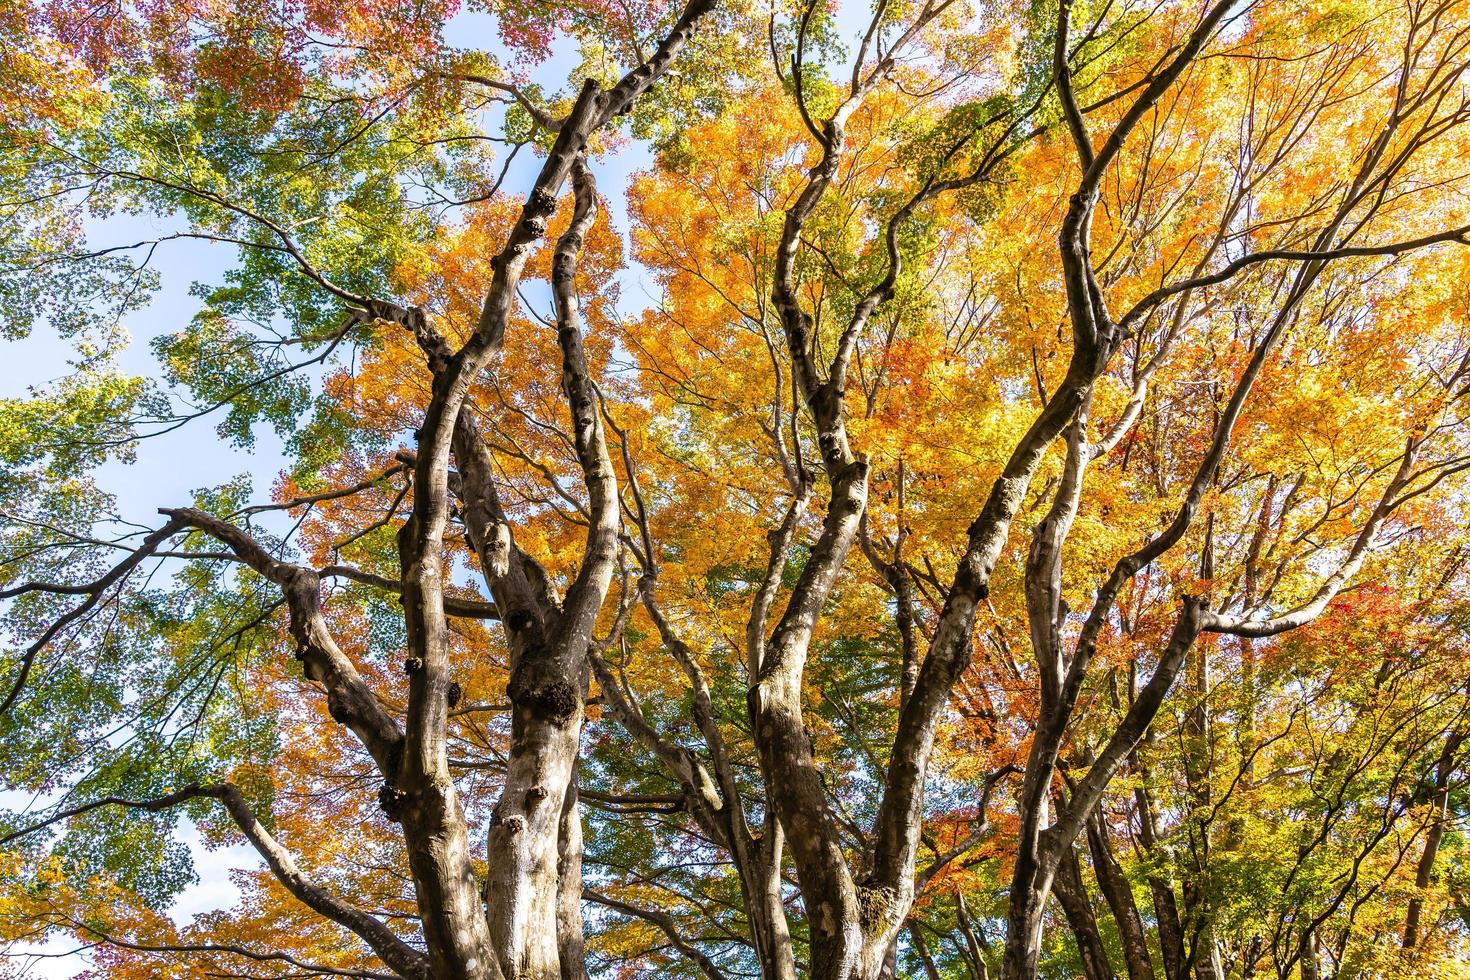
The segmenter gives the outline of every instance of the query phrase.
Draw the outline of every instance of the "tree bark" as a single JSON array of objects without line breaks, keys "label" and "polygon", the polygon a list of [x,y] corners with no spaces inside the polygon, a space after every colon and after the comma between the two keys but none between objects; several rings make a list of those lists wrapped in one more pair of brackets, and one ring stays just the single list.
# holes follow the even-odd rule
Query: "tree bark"
[{"label": "tree bark", "polygon": [[1302,980],[1320,980],[1321,976],[1320,971],[1316,935],[1315,929],[1308,929],[1302,939],[1300,976]]},{"label": "tree bark", "polygon": [[1086,890],[1075,849],[1069,848],[1060,861],[1053,887],[1079,951],[1086,980],[1113,980],[1114,975],[1107,954]]},{"label": "tree bark", "polygon": [[[1143,688],[1085,775],[1078,781],[1055,823],[1044,831],[1037,829],[1047,821],[1044,800],[1033,818],[1024,813],[1012,885],[1006,947],[1002,976],[1007,980],[1027,980],[1036,976],[1041,934],[1041,914],[1064,848],[1069,849],[1117,770],[1154,719],[1199,631],[1206,608],[1202,601],[1188,596],[1152,677]],[[1037,745],[1041,733],[1033,741],[1032,760],[1041,754],[1055,760],[1054,749]],[[1049,783],[1051,772],[1043,769],[1035,777],[1038,782]],[[1033,778],[1028,760],[1028,781]],[[1026,806],[1024,785],[1022,807]]]},{"label": "tree bark", "polygon": [[583,838],[576,771],[564,799],[558,855],[558,902],[557,925],[558,957],[562,980],[587,980],[584,945],[584,927],[581,910],[583,884],[582,873]]},{"label": "tree bark", "polygon": [[[1431,821],[1416,869],[1415,886],[1420,893],[1429,888],[1433,880],[1433,869],[1449,817],[1448,806],[1450,782],[1456,760],[1456,754],[1465,737],[1457,732],[1451,734],[1436,767]],[[1419,944],[1424,902],[1421,894],[1417,894],[1409,900],[1406,912],[1402,945],[1404,949],[1413,949]]]},{"label": "tree bark", "polygon": [[977,924],[973,923],[969,915],[967,905],[962,891],[956,890],[955,896],[957,924],[964,937],[969,957],[976,980],[990,980],[989,959],[991,947]]},{"label": "tree bark", "polygon": [[1154,972],[1145,930],[1131,887],[1114,856],[1101,810],[1097,809],[1087,823],[1086,834],[1094,871],[1101,892],[1110,909],[1119,932],[1129,980],[1154,980]]},{"label": "tree bark", "polygon": [[[1166,980],[1187,980],[1183,930],[1172,880],[1160,874],[1151,874],[1148,881],[1158,929],[1162,963]],[[1140,843],[1147,854],[1156,857],[1161,846],[1156,808],[1148,788],[1149,774],[1146,769],[1138,767],[1142,783],[1135,791],[1140,823]]]},{"label": "tree bark", "polygon": [[[1191,867],[1183,888],[1185,915],[1193,941],[1188,959],[1198,980],[1220,980],[1217,951],[1205,878],[1209,873],[1214,830],[1209,821],[1212,802],[1209,699],[1211,694],[1210,645],[1202,641],[1192,648],[1186,672],[1186,687],[1193,702],[1186,713],[1183,728],[1183,753],[1186,781]],[[1213,517],[1207,520],[1204,559],[1207,567],[1202,570],[1202,579],[1213,579],[1211,548]]]},{"label": "tree bark", "polygon": [[921,962],[926,980],[940,980],[940,975],[923,935],[920,927],[916,922],[909,925],[910,938],[916,953]]},{"label": "tree bark", "polygon": [[[573,784],[585,707],[587,656],[594,626],[613,576],[620,527],[617,488],[598,403],[583,349],[576,288],[577,256],[597,214],[595,183],[580,156],[572,164],[576,211],[555,247],[552,275],[558,339],[563,355],[562,382],[572,420],[573,441],[589,497],[589,528],[582,564],[559,610],[543,585],[544,573],[532,572],[524,555],[509,562],[487,551],[485,567],[510,634],[511,660],[512,743],[504,788],[491,816],[487,889],[492,942],[507,974],[521,980],[556,980],[583,969],[580,964],[561,965],[561,949],[580,953],[580,928],[567,921],[576,910],[568,890],[568,875],[580,879],[580,856],[574,860],[564,850],[580,840],[580,829],[565,825],[578,819]],[[486,500],[490,526],[471,537],[500,539],[504,520],[498,506]],[[469,449],[478,466],[483,458]]]}]

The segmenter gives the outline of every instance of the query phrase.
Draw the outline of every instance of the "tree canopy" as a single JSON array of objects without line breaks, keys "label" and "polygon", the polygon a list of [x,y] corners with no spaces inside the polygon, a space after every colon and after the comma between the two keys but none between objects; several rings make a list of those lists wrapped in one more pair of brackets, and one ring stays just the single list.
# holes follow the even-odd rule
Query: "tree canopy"
[{"label": "tree canopy", "polygon": [[[0,401],[0,938],[0,975],[25,976],[28,945],[59,936],[89,950],[90,976],[566,980],[606,977],[1182,980],[1470,977],[1470,130],[1470,1],[1439,0],[878,0],[873,4],[541,0],[301,2],[0,0],[0,331],[68,350],[68,372]],[[177,500],[122,486],[127,465],[201,430],[238,451],[248,473]],[[235,872],[239,903],[184,919],[169,910],[193,881],[189,828],[211,846],[247,843],[260,863]],[[231,257],[186,322],[142,326],[161,276],[208,248]],[[138,369],[125,327],[148,334],[150,368]]]}]

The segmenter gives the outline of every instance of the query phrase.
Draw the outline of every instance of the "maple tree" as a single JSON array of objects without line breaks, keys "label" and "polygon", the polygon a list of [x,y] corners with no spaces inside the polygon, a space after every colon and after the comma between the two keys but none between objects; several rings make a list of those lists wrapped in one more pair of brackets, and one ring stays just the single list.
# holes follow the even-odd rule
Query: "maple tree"
[{"label": "maple tree", "polygon": [[[71,374],[0,406],[4,629],[0,721],[7,787],[35,798],[4,818],[0,923],[12,944],[65,934],[90,948],[95,976],[708,977],[1292,978],[1466,975],[1470,938],[1463,828],[1470,714],[1465,498],[1470,451],[1470,5],[1463,0],[968,3],[736,5],[720,3],[31,4],[0,7],[4,208],[12,230],[0,252],[6,336],[42,331],[75,349]],[[133,524],[108,481],[141,450],[209,424],[241,448],[272,428],[287,466],[201,490]],[[196,286],[200,312],[152,340],[155,373],[124,372],[120,323],[145,309],[160,261],[213,244],[239,256],[220,282]],[[194,873],[180,834],[186,816],[210,845],[245,840],[262,863],[237,875],[240,903],[181,923],[167,913]],[[128,248],[103,243],[111,224],[143,213],[172,230]],[[599,193],[599,172],[628,152],[645,154],[623,201]]]}]

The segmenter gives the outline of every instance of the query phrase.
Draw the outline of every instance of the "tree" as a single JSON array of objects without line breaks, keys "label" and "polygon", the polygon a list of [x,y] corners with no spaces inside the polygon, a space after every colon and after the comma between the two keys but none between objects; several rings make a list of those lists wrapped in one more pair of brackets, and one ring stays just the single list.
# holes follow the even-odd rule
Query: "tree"
[{"label": "tree", "polygon": [[[1450,652],[1463,627],[1469,240],[1470,9],[1462,3],[964,5],[750,8],[693,0],[686,5],[255,7],[19,7],[5,90],[8,330],[59,332],[79,349],[75,374],[3,409],[8,785],[51,797],[10,821],[6,930],[17,939],[59,930],[95,945],[105,976],[217,974],[574,978],[617,971],[848,979],[897,975],[1210,977],[1436,968],[1460,955],[1458,871],[1467,677]],[[129,526],[106,488],[111,463],[218,412],[220,435],[246,446],[269,424],[290,455],[267,503],[242,479]],[[210,242],[240,255],[189,325],[155,339],[156,376],[121,373],[115,324],[144,301],[152,255]],[[240,907],[179,928],[162,914],[190,871],[171,831],[185,813],[214,841],[243,837],[262,857]],[[595,174],[629,137],[653,150],[628,193],[628,256]],[[179,230],[127,250],[99,245],[96,215],[163,215]],[[581,56],[561,96],[529,81],[563,31]],[[618,290],[628,257],[654,280],[658,301],[639,311]],[[492,14],[500,40],[484,51],[454,45],[475,13]]]}]

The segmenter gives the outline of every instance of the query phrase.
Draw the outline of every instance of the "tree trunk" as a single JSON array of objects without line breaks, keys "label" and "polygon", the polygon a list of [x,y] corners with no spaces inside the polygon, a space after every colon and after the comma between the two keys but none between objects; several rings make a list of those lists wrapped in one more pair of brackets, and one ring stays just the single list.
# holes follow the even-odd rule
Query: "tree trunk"
[{"label": "tree trunk", "polygon": [[909,932],[916,954],[919,958],[923,967],[926,980],[940,980],[940,975],[923,937],[921,929],[918,924],[914,923],[909,926]]},{"label": "tree trunk", "polygon": [[576,775],[575,770],[564,801],[558,855],[558,910],[557,934],[561,980],[587,980],[584,945],[584,927],[581,913],[583,837]]},{"label": "tree trunk", "polygon": [[755,853],[755,867],[751,876],[754,880],[747,886],[751,925],[761,964],[762,980],[796,980],[795,957],[783,900],[781,868],[783,852],[783,834],[779,823],[772,814],[768,814]]},{"label": "tree trunk", "polygon": [[[1008,912],[1008,926],[1001,970],[1002,980],[1033,980],[1038,973],[1044,908],[1051,891],[1056,863],[1044,860],[1039,841],[1034,838],[1028,841],[1023,838],[1012,879]],[[1047,809],[1044,805],[1032,819],[1044,822]],[[1023,813],[1023,826],[1027,820]]]},{"label": "tree trunk", "polygon": [[1300,974],[1302,980],[1320,980],[1320,972],[1318,958],[1318,953],[1315,930],[1308,929],[1303,936],[1302,942]]},{"label": "tree trunk", "polygon": [[1154,980],[1155,976],[1145,931],[1131,887],[1116,860],[1107,837],[1107,829],[1100,810],[1095,810],[1087,825],[1086,832],[1094,870],[1100,889],[1112,913],[1120,935],[1129,980]]},{"label": "tree trunk", "polygon": [[[1148,881],[1153,902],[1159,935],[1162,962],[1166,980],[1187,980],[1182,923],[1180,917],[1172,880],[1165,875],[1152,874]],[[1147,773],[1140,769],[1144,782],[1134,793],[1139,809],[1140,841],[1147,854],[1156,855],[1159,847],[1157,818],[1151,795],[1146,787],[1148,779]]]},{"label": "tree trunk", "polygon": [[[1193,701],[1186,715],[1183,728],[1184,765],[1189,812],[1187,818],[1192,829],[1191,872],[1185,880],[1183,891],[1187,921],[1195,938],[1189,958],[1197,980],[1222,980],[1206,881],[1214,833],[1208,817],[1213,799],[1211,764],[1211,717],[1209,705],[1212,690],[1209,642],[1194,644],[1187,668],[1187,688]],[[1213,513],[1207,523],[1202,574],[1207,579],[1213,577],[1212,545]]]},{"label": "tree trunk", "polygon": [[879,972],[879,980],[897,980],[898,974],[898,942],[896,936],[885,953]]},{"label": "tree trunk", "polygon": [[1149,883],[1158,923],[1162,962],[1167,980],[1189,980],[1187,969],[1182,926],[1177,901],[1172,882],[1162,876],[1152,876]]},{"label": "tree trunk", "polygon": [[[598,396],[586,362],[575,282],[578,256],[596,216],[596,188],[584,159],[577,155],[571,168],[576,203],[572,220],[557,242],[551,267],[558,342],[562,352],[562,385],[572,420],[573,442],[588,495],[589,526],[582,563],[559,609],[545,572],[514,544],[495,493],[487,455],[468,420],[456,430],[463,482],[483,496],[465,507],[471,535],[507,629],[511,658],[512,739],[505,783],[491,817],[486,891],[492,944],[505,972],[516,980],[562,980],[561,948],[581,946],[567,918],[579,913],[563,890],[562,875],[574,872],[563,851],[574,836],[563,820],[576,818],[573,778],[579,753],[592,632],[610,585],[619,547],[620,514],[617,484],[603,429]],[[574,974],[581,964],[568,964]]]},{"label": "tree trunk", "polygon": [[[489,839],[490,870],[487,891],[492,939],[509,975],[528,980],[561,980],[559,936],[565,933],[561,900],[562,860],[562,824],[578,750],[583,711],[579,684],[551,673],[531,683],[511,684],[514,707],[512,745],[504,789],[493,811]],[[513,676],[524,676],[527,661]]]},{"label": "tree trunk", "polygon": [[387,812],[402,825],[425,940],[435,975],[473,980],[495,980],[502,972],[493,960],[482,902],[473,876],[467,827],[447,765],[446,737],[449,655],[442,595],[442,541],[420,533],[422,517],[416,514],[399,533],[406,632],[409,638],[409,711],[401,759],[394,781],[384,787],[382,799]]},{"label": "tree trunk", "polygon": [[771,802],[787,836],[810,929],[810,973],[813,980],[867,980],[878,975],[887,943],[876,949],[864,929],[864,913],[874,911],[882,896],[868,896],[863,907],[850,872],[803,719],[803,671],[812,632],[837,574],[856,535],[867,494],[867,465],[852,461],[836,473],[823,530],[796,585],[787,608],[759,663],[747,700],[765,782],[771,793]]},{"label": "tree trunk", "polygon": [[964,936],[975,980],[990,980],[989,967],[987,957],[991,949],[983,934],[971,921],[962,892],[957,890],[955,894],[958,925]]},{"label": "tree trunk", "polygon": [[1073,848],[1062,855],[1053,888],[1075,939],[1083,965],[1085,980],[1112,980],[1114,975],[1106,951],[1086,890],[1077,855]]},{"label": "tree trunk", "polygon": [[1449,785],[1454,766],[1454,756],[1464,738],[1458,733],[1452,733],[1436,768],[1431,824],[1426,834],[1424,846],[1416,870],[1415,886],[1419,893],[1410,899],[1407,907],[1402,948],[1411,949],[1419,943],[1423,904],[1422,892],[1432,884],[1433,870],[1448,817]]}]

